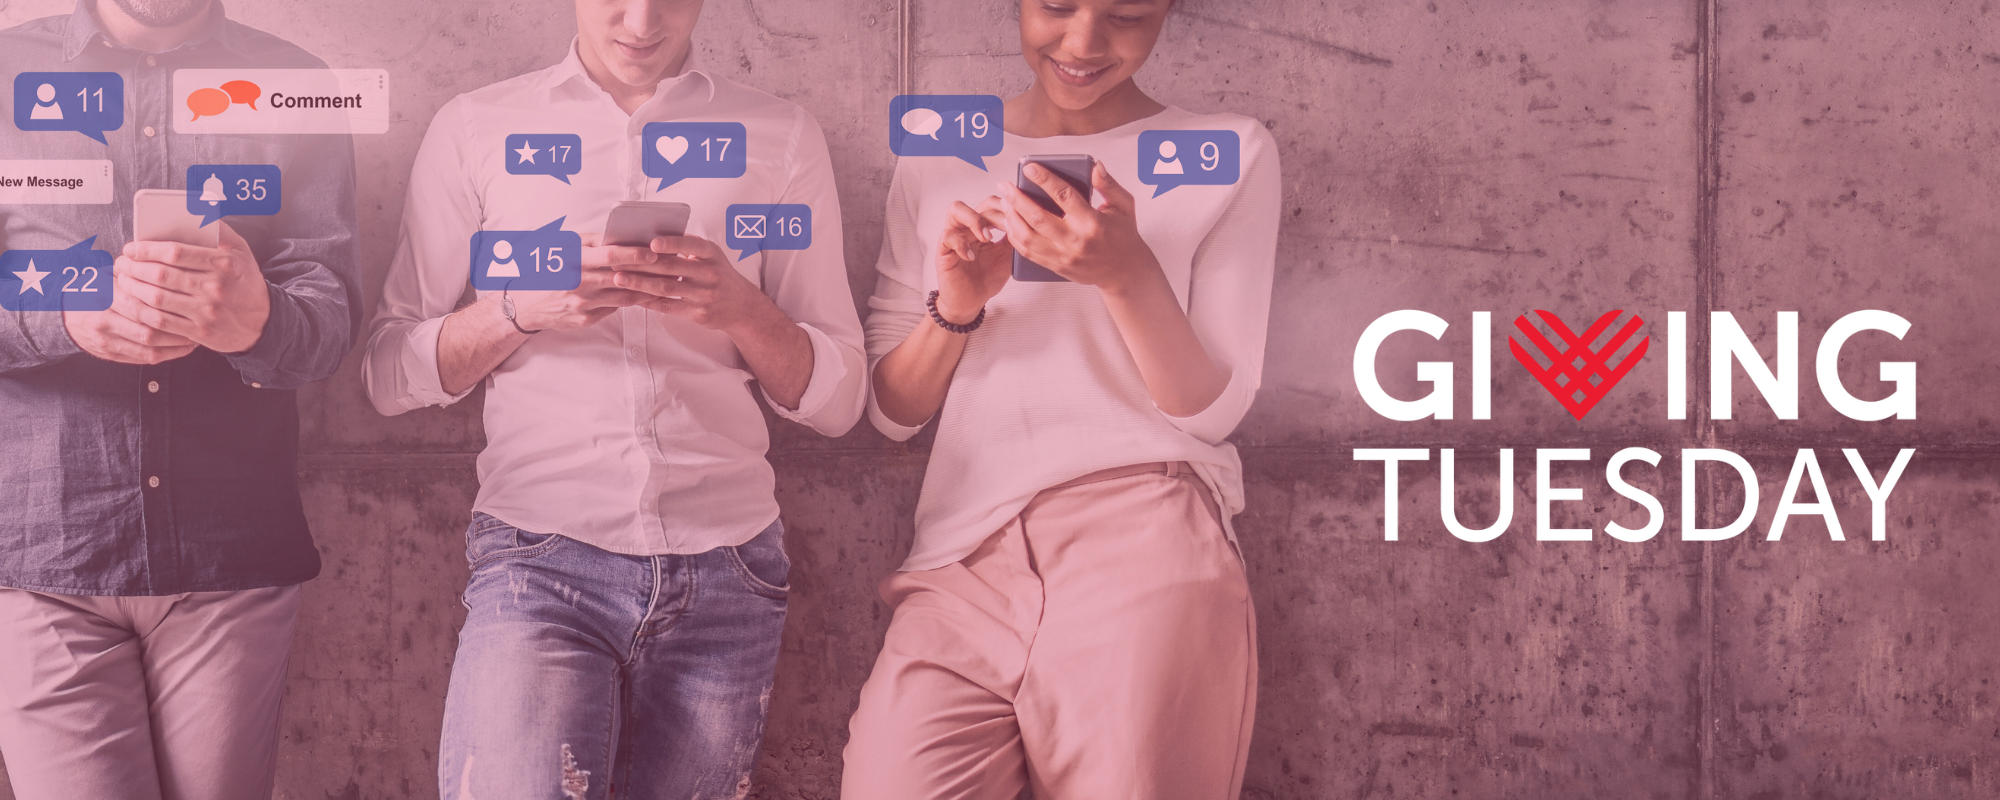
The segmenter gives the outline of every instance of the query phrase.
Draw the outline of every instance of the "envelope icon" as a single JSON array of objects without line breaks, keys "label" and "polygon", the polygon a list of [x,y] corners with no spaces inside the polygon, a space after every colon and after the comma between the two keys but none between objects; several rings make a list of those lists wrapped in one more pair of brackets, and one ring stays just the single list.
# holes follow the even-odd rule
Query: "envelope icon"
[{"label": "envelope icon", "polygon": [[733,218],[733,237],[740,239],[761,239],[766,237],[766,217],[759,215],[740,215]]}]

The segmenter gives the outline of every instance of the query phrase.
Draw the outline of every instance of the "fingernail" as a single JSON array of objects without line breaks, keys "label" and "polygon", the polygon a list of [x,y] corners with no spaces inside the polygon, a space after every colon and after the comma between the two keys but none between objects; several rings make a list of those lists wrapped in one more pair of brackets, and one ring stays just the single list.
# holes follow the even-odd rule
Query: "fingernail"
[{"label": "fingernail", "polygon": [[1006,231],[994,228],[990,228],[986,230],[990,243],[1001,243],[1007,236]]},{"label": "fingernail", "polygon": [[1026,171],[1029,176],[1033,178],[1038,178],[1043,177],[1044,169],[1037,164],[1032,163],[1026,166]]}]

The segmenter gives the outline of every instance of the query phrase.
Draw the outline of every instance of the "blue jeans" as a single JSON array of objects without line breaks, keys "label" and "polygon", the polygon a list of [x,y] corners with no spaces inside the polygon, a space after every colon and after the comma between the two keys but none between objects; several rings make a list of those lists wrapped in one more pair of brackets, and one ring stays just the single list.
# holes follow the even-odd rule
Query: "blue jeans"
[{"label": "blue jeans", "polygon": [[693,555],[631,556],[616,554],[565,537],[523,531],[479,513],[467,532],[471,576],[463,598],[469,610],[452,670],[439,757],[440,796],[446,800],[654,798],[741,798],[759,748],[786,607],[789,562],[782,547],[782,525],[774,523],[747,543]]}]

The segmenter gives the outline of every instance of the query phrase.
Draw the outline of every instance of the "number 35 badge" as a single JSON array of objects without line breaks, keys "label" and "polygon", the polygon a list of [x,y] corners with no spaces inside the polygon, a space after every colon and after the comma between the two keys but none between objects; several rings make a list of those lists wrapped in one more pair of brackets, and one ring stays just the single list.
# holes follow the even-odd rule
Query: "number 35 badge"
[{"label": "number 35 badge", "polygon": [[486,291],[576,290],[581,284],[581,238],[579,234],[560,229],[566,218],[560,218],[538,229],[526,231],[479,231],[471,237],[471,282],[476,290]]},{"label": "number 35 badge", "polygon": [[109,309],[112,303],[112,276],[113,254],[93,248],[94,236],[66,249],[56,250],[11,250],[0,254],[0,307],[10,311],[101,311]]}]

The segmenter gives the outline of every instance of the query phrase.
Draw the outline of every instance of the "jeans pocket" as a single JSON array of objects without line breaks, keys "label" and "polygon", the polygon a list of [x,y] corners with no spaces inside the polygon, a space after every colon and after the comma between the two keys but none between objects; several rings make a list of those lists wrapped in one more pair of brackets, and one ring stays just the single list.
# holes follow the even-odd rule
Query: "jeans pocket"
[{"label": "jeans pocket", "polygon": [[468,529],[466,555],[469,567],[475,570],[498,559],[536,556],[554,548],[563,538],[554,534],[542,534],[525,531],[485,514],[477,514]]},{"label": "jeans pocket", "polygon": [[790,561],[784,549],[782,523],[775,522],[751,540],[740,545],[723,548],[730,563],[749,589],[758,594],[781,599],[788,593]]}]

